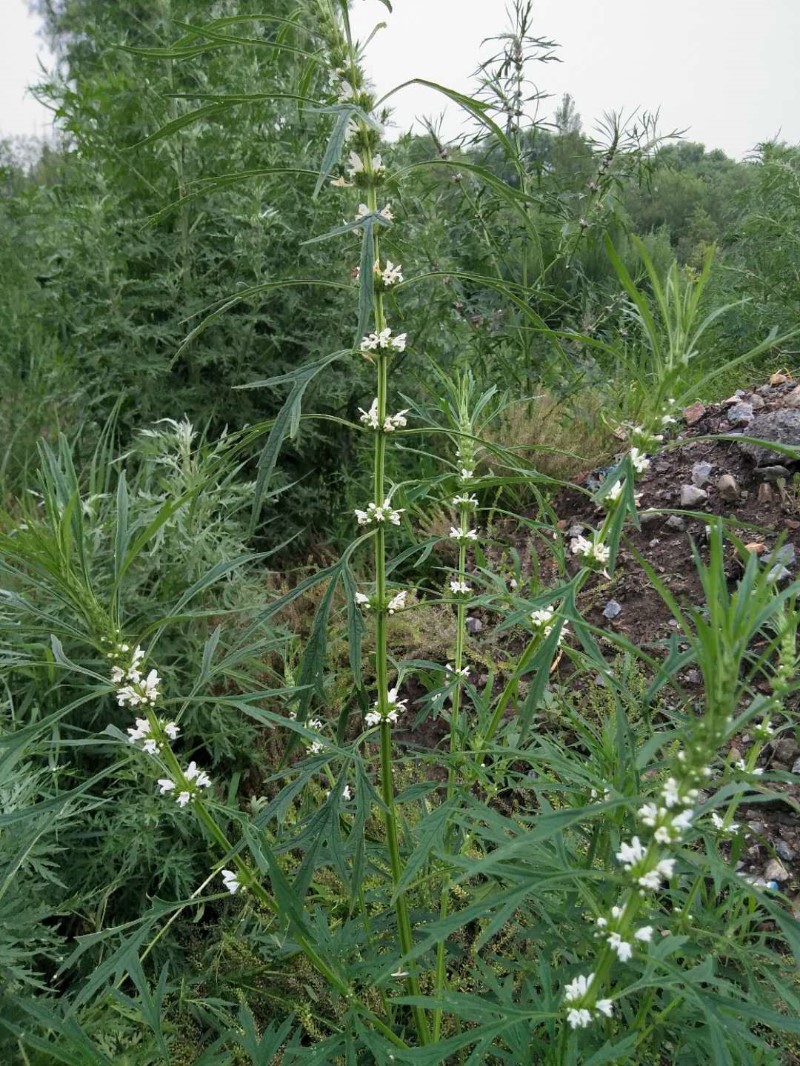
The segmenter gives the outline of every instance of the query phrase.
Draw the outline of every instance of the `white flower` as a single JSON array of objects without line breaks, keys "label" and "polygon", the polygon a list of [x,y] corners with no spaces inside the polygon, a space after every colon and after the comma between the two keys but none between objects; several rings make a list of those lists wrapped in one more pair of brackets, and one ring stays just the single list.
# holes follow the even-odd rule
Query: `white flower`
[{"label": "white flower", "polygon": [[679,833],[686,832],[690,827],[694,812],[690,809],[686,809],[672,819],[672,828]]},{"label": "white flower", "polygon": [[644,926],[635,931],[634,936],[635,939],[643,942],[651,942],[652,940],[654,930],[652,926]]},{"label": "white flower", "polygon": [[474,475],[474,470],[464,467],[460,471],[460,476],[462,480],[469,480],[473,479]]},{"label": "white flower", "polygon": [[638,836],[634,836],[629,844],[623,842],[620,847],[620,851],[616,853],[617,860],[623,865],[625,870],[629,871],[643,859],[647,850],[640,840]]},{"label": "white flower", "polygon": [[136,718],[135,727],[130,727],[127,729],[130,743],[134,743],[138,740],[143,740],[150,736],[150,725],[147,719],[140,718]]},{"label": "white flower", "polygon": [[176,802],[177,802],[179,806],[184,807],[190,802],[191,798],[191,793],[186,790],[182,790],[176,798]]},{"label": "white flower", "polygon": [[211,781],[207,773],[199,769],[195,761],[191,761],[184,774],[186,780],[194,783],[196,787],[207,788],[211,786]]},{"label": "white flower", "polygon": [[164,778],[157,781],[161,794],[163,795],[176,789],[176,784],[170,779]]},{"label": "white flower", "polygon": [[349,157],[348,175],[353,178],[358,174],[363,172],[365,168],[361,159],[357,153],[351,151]]},{"label": "white flower", "polygon": [[349,785],[345,784],[342,790],[341,795],[343,800],[348,801],[352,798],[352,791]]},{"label": "white flower", "polygon": [[405,427],[407,423],[406,415],[408,414],[408,409],[404,409],[393,415],[388,415],[384,421],[383,428],[383,432],[388,433],[393,432],[395,429]]},{"label": "white flower", "polygon": [[220,871],[223,881],[225,887],[232,895],[237,893],[241,887],[241,883],[237,874],[233,871],[226,869]]},{"label": "white flower", "polygon": [[669,879],[673,876],[674,868],[676,863],[676,859],[661,859],[656,867],[656,871],[666,880]]},{"label": "white flower", "polygon": [[711,820],[714,827],[719,831],[723,831],[729,834],[732,834],[738,831],[739,827],[738,823],[731,823],[726,826],[723,818],[715,811],[711,813]]},{"label": "white flower", "polygon": [[663,788],[662,793],[667,808],[671,808],[678,805],[680,801],[679,789],[678,784],[675,778],[669,777]]},{"label": "white flower", "polygon": [[585,1028],[591,1024],[592,1018],[590,1011],[584,1008],[571,1008],[567,1014],[567,1019],[569,1024],[572,1029],[581,1028]]},{"label": "white flower", "polygon": [[383,719],[383,718],[379,710],[370,710],[365,716],[365,724],[369,727],[373,727],[379,725]]},{"label": "white flower", "polygon": [[613,951],[616,953],[620,961],[624,962],[632,957],[632,946],[629,942],[622,940],[621,935],[613,931],[608,937],[608,942]]},{"label": "white flower", "polygon": [[613,1002],[609,999],[598,999],[595,1005],[597,1011],[607,1017],[611,1017],[613,1013]]},{"label": "white flower", "polygon": [[387,221],[393,221],[393,217],[394,218],[390,203],[388,203],[377,213]]},{"label": "white flower", "polygon": [[570,1003],[579,1002],[586,994],[594,977],[594,973],[587,975],[579,975],[565,986],[564,995],[565,1002]]},{"label": "white flower", "polygon": [[455,595],[466,595],[472,592],[471,586],[462,580],[458,579],[459,580],[451,580],[449,584],[451,592]]},{"label": "white flower", "polygon": [[366,609],[370,609],[370,598],[366,595],[360,592],[356,592],[355,595],[354,600],[357,606],[365,607]]},{"label": "white flower", "polygon": [[610,550],[607,545],[600,542],[595,542],[592,546],[590,553],[590,557],[594,558],[598,563],[603,564],[607,563],[610,558]]},{"label": "white flower", "polygon": [[677,422],[676,418],[670,415],[665,415],[661,417],[661,422],[663,426],[666,426]]},{"label": "white flower", "polygon": [[476,508],[479,503],[478,498],[473,494],[459,494],[452,498],[451,504],[456,507],[462,506],[466,508]]},{"label": "white flower", "polygon": [[120,684],[125,679],[126,675],[125,671],[119,666],[112,667],[110,678],[113,684]]},{"label": "white flower", "polygon": [[660,815],[659,809],[653,804],[647,804],[639,809],[638,814],[639,818],[645,826],[654,827]]},{"label": "white flower", "polygon": [[[362,408],[358,408],[361,413],[359,421],[372,430],[378,430],[380,426],[378,412],[378,399],[374,398],[370,408],[367,412]],[[363,341],[362,348],[363,350]]]},{"label": "white flower", "polygon": [[643,473],[650,467],[650,461],[636,446],[630,449],[630,457],[634,470],[638,473]]},{"label": "white flower", "polygon": [[[355,222],[361,221],[372,213],[367,205],[361,202],[358,206],[355,217]],[[358,235],[357,230],[355,235]]]},{"label": "white flower", "polygon": [[546,636],[552,629],[552,624],[555,614],[552,610],[545,608],[533,610],[530,616],[530,620],[536,628],[544,628]]},{"label": "white flower", "polygon": [[158,690],[161,682],[161,680],[155,669],[152,669],[142,683],[144,702],[155,704],[158,698],[159,694]]},{"label": "white flower", "polygon": [[610,559],[610,550],[606,545],[599,541],[591,541],[580,535],[572,539],[570,547],[573,554],[580,554],[601,564],[605,564]]},{"label": "white flower", "polygon": [[376,273],[380,278],[385,287],[390,287],[403,281],[402,267],[401,264],[394,264],[387,259],[385,266],[382,270],[378,261],[376,264]]},{"label": "white flower", "polygon": [[611,502],[617,502],[620,498],[623,492],[623,482],[617,481],[608,491],[603,498]]},{"label": "white flower", "polygon": [[174,722],[169,722],[164,727],[164,732],[173,741],[177,739],[180,731],[179,726]]},{"label": "white flower", "polygon": [[478,535],[476,530],[464,530],[451,526],[449,537],[459,542],[478,541]]},{"label": "white flower", "polygon": [[395,595],[389,602],[387,606],[388,613],[391,615],[404,608],[407,596],[407,592],[404,589]]},{"label": "white flower", "polygon": [[469,678],[469,667],[464,667],[459,670],[455,669],[451,663],[447,663],[445,669],[447,673],[459,676],[465,678]]},{"label": "white flower", "polygon": [[771,737],[774,733],[774,729],[768,719],[764,719],[754,727],[753,732],[756,737],[763,738]]}]

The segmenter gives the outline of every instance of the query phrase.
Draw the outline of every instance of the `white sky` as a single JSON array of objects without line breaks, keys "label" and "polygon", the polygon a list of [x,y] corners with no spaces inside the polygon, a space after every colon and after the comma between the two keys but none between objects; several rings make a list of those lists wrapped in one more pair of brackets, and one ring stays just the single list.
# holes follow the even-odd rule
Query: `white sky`
[{"label": "white sky", "polygon": [[[554,95],[553,107],[565,90],[571,92],[588,130],[605,110],[660,109],[662,131],[688,127],[687,136],[740,158],[758,142],[774,136],[800,144],[800,0],[597,0],[535,0],[533,34],[558,41],[562,63],[538,67],[538,87]],[[392,16],[378,0],[353,0],[353,23],[362,39],[378,20],[389,24],[370,45],[368,69],[381,92],[416,75],[467,91],[479,57],[481,40],[505,29],[505,0],[394,0]],[[50,114],[26,94],[26,86],[40,78],[37,56],[49,63],[25,0],[0,0],[0,135],[45,134]],[[444,102],[428,91],[413,87],[393,99],[396,123],[404,129],[419,115],[436,115],[444,109]],[[445,129],[459,128],[451,106]]]}]

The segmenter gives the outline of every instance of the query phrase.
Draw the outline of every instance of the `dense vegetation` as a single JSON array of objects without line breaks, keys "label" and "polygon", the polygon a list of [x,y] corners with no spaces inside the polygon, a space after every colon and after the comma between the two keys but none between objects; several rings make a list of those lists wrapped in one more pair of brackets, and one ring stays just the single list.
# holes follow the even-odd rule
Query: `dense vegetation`
[{"label": "dense vegetation", "polygon": [[[533,31],[529,6],[520,0],[477,75],[473,98],[439,87],[471,120],[470,132],[448,144],[435,129],[384,140],[391,102],[373,99],[343,0],[219,0],[200,18],[191,0],[42,0],[39,10],[60,62],[41,91],[57,113],[59,141],[38,151],[5,144],[0,157],[0,306],[3,511],[0,542],[4,682],[0,742],[0,1061],[25,1064],[172,1063],[787,1063],[800,1028],[793,962],[799,927],[785,901],[735,875],[745,840],[734,819],[744,796],[770,797],[771,777],[752,773],[773,733],[795,735],[797,585],[777,580],[723,523],[712,522],[695,558],[705,602],[679,605],[654,571],[652,595],[664,597],[682,638],[656,647],[602,639],[582,615],[581,595],[614,574],[626,530],[639,525],[635,483],[689,401],[718,399],[793,362],[800,280],[800,148],[765,142],[744,163],[660,132],[654,115],[612,116],[591,136],[567,96],[550,124],[532,120],[555,45]],[[572,477],[599,468],[596,529],[577,535],[558,525],[554,502]],[[755,743],[740,767],[726,758],[731,739],[748,729]],[[701,696],[678,683],[688,665],[703,679]],[[481,618],[494,620],[494,643],[475,641]],[[746,561],[731,581],[732,549]]]}]

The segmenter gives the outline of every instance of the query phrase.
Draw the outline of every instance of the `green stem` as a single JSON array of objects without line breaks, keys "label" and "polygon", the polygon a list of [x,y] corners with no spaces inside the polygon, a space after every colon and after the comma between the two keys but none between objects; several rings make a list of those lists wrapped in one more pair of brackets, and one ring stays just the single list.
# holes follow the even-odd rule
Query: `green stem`
[{"label": "green stem", "polygon": [[[452,695],[452,704],[450,722],[450,760],[448,768],[447,800],[451,799],[456,785],[457,771],[455,758],[461,747],[460,726],[460,713],[464,651],[464,637],[467,605],[463,595],[459,595],[457,607],[456,642],[454,658],[455,686]],[[437,946],[435,973],[435,994],[438,999],[444,990],[446,983],[446,945],[443,939]],[[441,923],[448,916],[450,892],[446,878],[440,891],[439,918]],[[466,577],[466,544],[463,540],[459,545],[459,555],[457,581],[464,582]],[[436,1006],[433,1021],[433,1039],[435,1044],[440,1038],[443,1010]],[[463,533],[468,527],[469,509],[462,505],[460,509],[460,527]],[[449,838],[444,844],[449,845]]]},{"label": "green stem", "polygon": [[[388,657],[385,530],[379,523],[373,540],[376,587],[376,634],[375,669],[378,694],[377,706],[382,718],[380,729],[380,787],[395,901],[394,905],[402,955],[406,955],[414,948],[413,934],[405,892],[398,890],[403,872],[396,815],[391,736],[391,724],[386,717],[391,709],[388,702]],[[383,427],[387,414],[389,356],[379,348],[376,355],[377,379],[378,429],[375,433],[373,484],[375,505],[381,507],[385,497],[385,473],[386,439]],[[412,1011],[421,1044],[429,1044],[430,1036],[426,1014],[421,1007],[415,1006]],[[386,326],[382,294],[377,290],[374,295],[374,311],[375,331],[379,334]],[[405,982],[409,995],[420,996],[418,977],[410,974]],[[378,207],[376,190],[373,182],[368,189],[367,204],[374,213]],[[380,262],[379,239],[376,232],[374,239],[374,257]],[[360,283],[374,285],[371,263],[369,276]],[[366,168],[371,177],[371,153],[366,153]]]}]

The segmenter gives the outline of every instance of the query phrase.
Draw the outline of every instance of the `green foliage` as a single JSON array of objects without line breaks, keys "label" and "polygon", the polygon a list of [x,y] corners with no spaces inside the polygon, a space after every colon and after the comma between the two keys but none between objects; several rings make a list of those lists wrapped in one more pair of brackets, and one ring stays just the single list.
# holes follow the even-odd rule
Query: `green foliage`
[{"label": "green foliage", "polygon": [[[344,0],[215,3],[200,17],[188,0],[129,5],[63,0],[41,5],[61,63],[45,92],[57,107],[64,140],[24,166],[10,151],[2,159],[0,294],[4,511],[0,520],[0,621],[4,686],[0,722],[0,1059],[28,1064],[457,1063],[778,1064],[800,1033],[794,963],[800,947],[797,921],[779,894],[737,876],[739,805],[777,801],[781,775],[754,773],[770,730],[790,728],[797,683],[798,582],[778,588],[767,566],[719,523],[694,554],[703,601],[684,607],[646,565],[651,588],[671,612],[681,639],[648,648],[596,628],[584,617],[588,584],[614,572],[636,511],[635,478],[672,411],[742,365],[783,358],[796,329],[796,150],[772,145],[746,165],[690,144],[665,144],[653,115],[614,115],[590,138],[568,96],[549,127],[530,115],[543,97],[532,75],[555,56],[522,0],[482,66],[475,97],[425,82],[463,110],[471,127],[459,144],[444,145],[436,128],[381,146],[386,105],[369,91]],[[598,529],[564,533],[552,503],[584,442],[604,447],[622,425],[632,442],[596,493]],[[756,738],[741,766],[724,755],[745,728]],[[577,420],[553,441],[541,404]],[[490,639],[474,641],[467,618],[490,620]],[[701,694],[682,685],[688,667],[703,679]],[[732,578],[725,552],[745,561]]]}]

